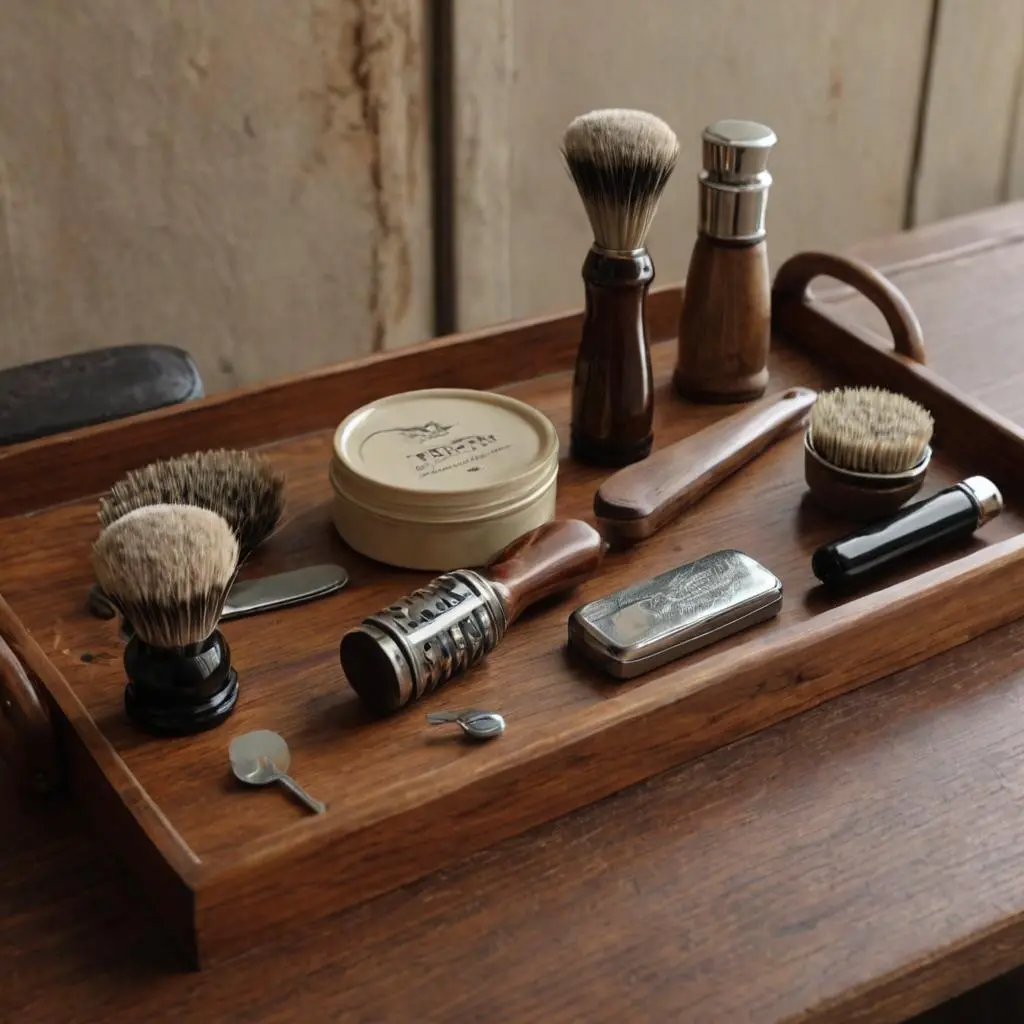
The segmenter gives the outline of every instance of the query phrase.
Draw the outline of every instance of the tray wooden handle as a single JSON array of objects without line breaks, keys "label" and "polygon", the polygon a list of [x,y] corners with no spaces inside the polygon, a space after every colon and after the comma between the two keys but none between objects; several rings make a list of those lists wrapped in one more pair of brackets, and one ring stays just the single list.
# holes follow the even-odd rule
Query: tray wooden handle
[{"label": "tray wooden handle", "polygon": [[58,782],[56,743],[50,715],[28,674],[7,640],[0,636],[0,755],[10,763],[23,787],[38,794],[53,790]]},{"label": "tray wooden handle", "polygon": [[824,276],[833,278],[853,288],[874,304],[884,317],[892,333],[895,348],[898,353],[919,363],[925,363],[923,335],[920,323],[907,299],[885,276],[863,261],[830,253],[807,251],[795,255],[783,263],[776,275],[772,292],[773,309],[785,303],[806,301],[808,285],[815,277]]},{"label": "tray wooden handle", "polygon": [[605,541],[595,529],[581,520],[561,520],[548,523],[520,538],[498,555],[487,569],[487,575],[502,598],[508,623],[513,623],[526,608],[547,597],[571,589],[591,576],[601,563],[606,549]]},{"label": "tray wooden handle", "polygon": [[604,481],[595,495],[594,511],[603,534],[617,545],[633,543],[650,536],[703,497],[720,483],[802,422],[817,398],[817,392],[806,388],[792,388],[783,393],[762,399],[740,412],[724,418],[697,433],[658,451],[646,460],[617,472]]}]

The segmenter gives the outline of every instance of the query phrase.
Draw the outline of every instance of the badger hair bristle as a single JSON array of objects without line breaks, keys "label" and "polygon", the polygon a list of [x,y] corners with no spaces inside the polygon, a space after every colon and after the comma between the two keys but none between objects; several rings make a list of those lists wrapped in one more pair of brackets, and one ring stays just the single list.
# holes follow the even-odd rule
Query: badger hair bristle
[{"label": "badger hair bristle", "polygon": [[158,648],[173,648],[198,643],[209,637],[216,627],[238,565],[239,545],[229,524],[215,512],[192,505],[154,504],[126,512],[103,530],[92,548],[92,563],[98,583],[113,600],[140,639]]},{"label": "badger hair bristle", "polygon": [[284,513],[285,495],[284,477],[264,458],[245,451],[219,449],[195,453],[159,461],[128,473],[101,499],[99,516],[102,526],[106,528],[130,511],[152,504],[192,505],[213,511],[227,521],[239,542],[241,558],[245,559],[275,531]]},{"label": "badger hair bristle", "polygon": [[920,462],[932,438],[934,422],[930,413],[919,404],[904,396],[876,387],[849,387],[821,392],[810,413],[809,424],[811,446],[822,458],[836,467],[857,472],[890,474],[905,472]]},{"label": "badger hair bristle", "polygon": [[627,109],[606,109],[589,112],[574,119],[563,134],[562,155],[581,197],[593,231],[595,243],[604,250],[631,251],[644,246],[664,188],[675,166],[679,151],[678,139],[672,129],[660,118],[644,111]]}]

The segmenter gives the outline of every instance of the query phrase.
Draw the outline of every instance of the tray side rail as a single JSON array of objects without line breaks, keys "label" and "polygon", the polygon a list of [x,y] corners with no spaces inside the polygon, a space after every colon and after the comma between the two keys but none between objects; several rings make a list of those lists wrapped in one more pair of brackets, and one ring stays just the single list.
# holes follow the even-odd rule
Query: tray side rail
[{"label": "tray side rail", "polygon": [[75,695],[70,686],[13,613],[8,603],[0,596],[0,759],[15,772],[25,789],[34,794],[51,798],[68,789],[82,806],[93,827],[139,881],[148,902],[190,965],[199,964],[195,936],[196,886],[201,863],[132,774]]},{"label": "tray side rail", "polygon": [[[520,322],[438,339],[249,388],[219,394],[189,403],[0,450],[0,517],[22,514],[103,491],[124,473],[150,461],[204,448],[254,447],[336,426],[347,414],[367,402],[399,392],[432,387],[494,388],[573,368],[582,322],[582,312]],[[676,337],[682,290],[677,284],[650,292],[646,309],[649,336],[654,343]]]},{"label": "tray side rail", "polygon": [[[928,408],[935,420],[935,445],[972,465],[974,472],[991,476],[1000,488],[1020,501],[1024,496],[1024,429],[955,387],[925,365],[921,328],[903,294],[877,270],[856,259],[820,252],[801,252],[780,266],[773,290],[773,327],[777,337],[833,368],[848,383],[877,385],[902,393]],[[831,277],[851,286],[877,305],[894,334],[895,352],[880,349],[871,332],[853,324],[841,324],[821,305],[816,305],[808,297],[810,282],[819,277]]]}]

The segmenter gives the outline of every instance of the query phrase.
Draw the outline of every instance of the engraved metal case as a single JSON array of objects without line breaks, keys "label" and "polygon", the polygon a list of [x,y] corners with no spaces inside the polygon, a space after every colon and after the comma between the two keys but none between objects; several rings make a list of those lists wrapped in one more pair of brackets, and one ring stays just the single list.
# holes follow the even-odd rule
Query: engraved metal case
[{"label": "engraved metal case", "polygon": [[570,617],[568,629],[570,645],[617,678],[630,679],[779,614],[782,601],[782,582],[753,558],[735,550],[722,550],[579,607]]},{"label": "engraved metal case", "polygon": [[[460,570],[439,577],[367,619],[342,642],[342,662],[350,683],[365,702],[381,711],[391,712],[430,693],[483,659],[499,643],[507,628],[503,605],[488,580],[472,570]],[[380,657],[368,658],[363,655],[365,641],[371,641]],[[348,639],[354,634],[362,634],[358,641]]]}]

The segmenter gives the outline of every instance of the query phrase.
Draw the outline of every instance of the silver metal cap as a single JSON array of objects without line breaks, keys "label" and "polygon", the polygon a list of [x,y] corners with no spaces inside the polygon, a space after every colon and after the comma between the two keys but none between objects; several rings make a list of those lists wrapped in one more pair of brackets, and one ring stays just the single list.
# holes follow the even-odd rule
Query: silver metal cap
[{"label": "silver metal cap", "polygon": [[1001,493],[994,483],[987,478],[980,476],[972,476],[960,482],[960,487],[968,492],[979,508],[979,518],[978,527],[982,526],[998,515],[1003,510],[1003,499]]},{"label": "silver metal cap", "polygon": [[778,139],[770,127],[751,121],[722,120],[707,127],[702,134],[703,154],[703,169],[700,174],[700,230],[711,237],[729,240],[755,242],[765,237],[765,211],[768,191],[773,179],[767,169],[768,156]]},{"label": "silver metal cap", "polygon": [[378,714],[389,714],[408,704],[415,696],[415,681],[411,667],[403,651],[387,632],[370,621],[364,621],[360,626],[347,633],[340,643],[340,659],[344,672],[350,684],[365,704]]},{"label": "silver metal cap", "polygon": [[782,605],[782,582],[752,558],[739,551],[728,549],[710,554],[577,608],[570,617],[567,634],[571,645],[618,678],[632,678],[778,614]]}]

